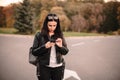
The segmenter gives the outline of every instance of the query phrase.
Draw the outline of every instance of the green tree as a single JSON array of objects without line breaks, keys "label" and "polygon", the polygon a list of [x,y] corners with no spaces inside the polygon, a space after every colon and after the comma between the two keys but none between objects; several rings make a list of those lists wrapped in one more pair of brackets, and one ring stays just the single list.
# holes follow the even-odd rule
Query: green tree
[{"label": "green tree", "polygon": [[117,9],[119,5],[118,6],[118,2],[109,2],[104,4],[104,8],[105,20],[102,27],[101,26],[101,31],[105,33],[113,31],[116,31],[119,27],[117,19]]},{"label": "green tree", "polygon": [[[117,10],[117,18],[119,26],[119,30],[120,28],[120,5]],[[120,4],[120,3],[119,2],[119,4]]]},{"label": "green tree", "polygon": [[47,17],[48,11],[46,10],[42,10],[40,14],[38,22],[39,28],[40,30],[42,28],[46,15]]},{"label": "green tree", "polygon": [[39,15],[41,11],[42,3],[41,5],[41,0],[31,0],[31,6],[34,7],[35,15],[36,17],[39,16]]},{"label": "green tree", "polygon": [[24,0],[23,3],[20,4],[15,10],[15,21],[14,26],[17,30],[18,29],[19,32],[22,33],[27,33],[25,34],[33,33],[35,31],[34,22],[34,9],[31,5],[29,0]]}]

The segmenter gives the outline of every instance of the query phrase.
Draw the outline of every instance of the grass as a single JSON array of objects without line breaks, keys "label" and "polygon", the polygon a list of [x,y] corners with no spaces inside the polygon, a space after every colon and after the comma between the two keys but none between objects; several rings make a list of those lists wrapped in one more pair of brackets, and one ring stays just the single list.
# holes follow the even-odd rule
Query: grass
[{"label": "grass", "polygon": [[104,34],[92,33],[79,32],[64,32],[64,34],[66,37],[70,37],[71,35],[71,37],[78,36],[102,36],[106,34]]},{"label": "grass", "polygon": [[0,35],[1,33],[4,34],[13,34],[17,32],[17,30],[13,28],[0,28]]},{"label": "grass", "polygon": [[[64,34],[64,36],[68,37],[81,36],[102,36],[106,34],[91,33],[77,32],[63,32]],[[16,34],[17,30],[13,28],[0,28],[0,34]]]}]

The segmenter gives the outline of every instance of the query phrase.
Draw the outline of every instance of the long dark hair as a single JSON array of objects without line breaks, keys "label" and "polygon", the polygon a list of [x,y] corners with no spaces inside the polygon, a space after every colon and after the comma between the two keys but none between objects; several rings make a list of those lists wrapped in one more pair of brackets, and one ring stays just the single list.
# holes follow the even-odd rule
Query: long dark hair
[{"label": "long dark hair", "polygon": [[43,26],[41,30],[41,34],[44,36],[48,36],[49,32],[48,27],[48,25],[47,25],[49,21],[53,21],[57,22],[57,24],[56,28],[54,32],[54,34],[57,38],[58,36],[62,38],[63,38],[63,33],[62,33],[60,24],[59,17],[55,14],[51,13],[47,15],[44,21]]}]

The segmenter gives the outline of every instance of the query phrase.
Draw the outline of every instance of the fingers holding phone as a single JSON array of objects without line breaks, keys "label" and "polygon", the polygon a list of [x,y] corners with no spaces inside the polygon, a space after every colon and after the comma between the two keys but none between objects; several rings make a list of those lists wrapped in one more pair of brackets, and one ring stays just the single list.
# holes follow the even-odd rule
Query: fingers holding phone
[{"label": "fingers holding phone", "polygon": [[62,47],[62,39],[61,38],[57,38],[55,43],[56,43],[57,46]]},{"label": "fingers holding phone", "polygon": [[49,48],[55,45],[55,43],[48,41],[45,45],[46,48]]}]

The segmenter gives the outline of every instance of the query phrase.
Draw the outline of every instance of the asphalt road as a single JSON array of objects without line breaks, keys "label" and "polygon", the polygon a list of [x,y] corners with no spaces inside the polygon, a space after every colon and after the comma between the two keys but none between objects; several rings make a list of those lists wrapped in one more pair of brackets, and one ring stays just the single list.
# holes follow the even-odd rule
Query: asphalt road
[{"label": "asphalt road", "polygon": [[[68,55],[65,56],[66,66],[67,69],[76,71],[81,79],[84,80],[120,80],[120,36],[111,36],[109,37],[73,37],[75,38],[67,37],[66,39],[68,46],[69,50],[70,50]],[[33,40],[33,36],[29,36],[13,35],[1,35],[0,33],[0,80],[37,80],[36,75],[36,68],[32,65],[28,63],[28,55],[29,49],[32,44]]]}]

